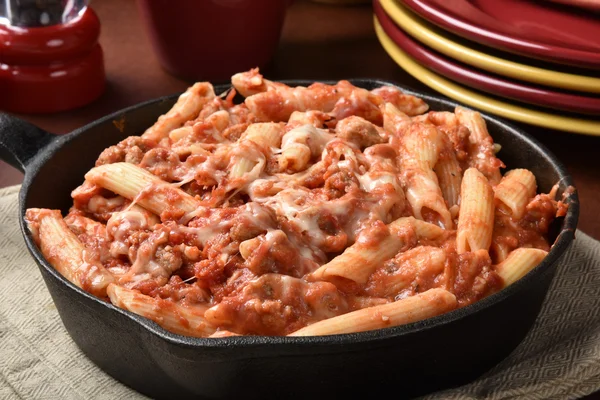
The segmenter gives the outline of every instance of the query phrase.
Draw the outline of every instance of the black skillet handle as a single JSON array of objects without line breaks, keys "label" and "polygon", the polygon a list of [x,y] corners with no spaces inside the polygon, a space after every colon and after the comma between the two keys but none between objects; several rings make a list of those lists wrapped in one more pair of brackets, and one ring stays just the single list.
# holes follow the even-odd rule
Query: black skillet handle
[{"label": "black skillet handle", "polygon": [[6,113],[0,113],[0,160],[2,160],[23,172],[24,172],[29,162],[36,154],[56,137],[56,136],[30,123]]}]

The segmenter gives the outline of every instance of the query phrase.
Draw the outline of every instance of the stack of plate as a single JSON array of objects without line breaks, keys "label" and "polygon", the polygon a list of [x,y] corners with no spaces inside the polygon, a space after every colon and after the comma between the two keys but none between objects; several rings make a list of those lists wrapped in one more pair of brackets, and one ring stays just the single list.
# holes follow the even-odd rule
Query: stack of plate
[{"label": "stack of plate", "polygon": [[563,131],[600,136],[600,32],[600,13],[558,5],[555,1],[489,0],[374,0],[376,34],[385,50],[403,69],[429,87],[466,105],[520,122]]}]

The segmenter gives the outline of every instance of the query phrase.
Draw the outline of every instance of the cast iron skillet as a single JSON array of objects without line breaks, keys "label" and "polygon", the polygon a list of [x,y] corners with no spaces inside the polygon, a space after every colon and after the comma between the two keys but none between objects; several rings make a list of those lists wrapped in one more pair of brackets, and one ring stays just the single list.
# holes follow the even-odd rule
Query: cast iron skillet
[{"label": "cast iron skillet", "polygon": [[[474,304],[434,318],[404,326],[360,333],[319,337],[270,337],[248,336],[213,339],[190,338],[172,334],[151,321],[95,298],[67,281],[46,261],[33,241],[24,221],[25,210],[30,207],[56,208],[66,211],[72,203],[69,192],[82,183],[84,174],[92,167],[101,151],[130,135],[139,135],[175,103],[177,96],[169,96],[137,105],[100,119],[65,136],[56,137],[9,115],[0,115],[0,154],[2,159],[25,172],[25,179],[19,196],[21,229],[30,253],[36,261],[65,326],[72,338],[88,357],[105,371],[128,386],[154,398],[311,398],[351,396],[366,393],[370,398],[387,393],[393,398],[406,398],[465,383],[479,376],[503,359],[520,343],[536,319],[561,257],[573,240],[578,218],[579,205],[576,192],[571,198],[567,215],[555,222],[555,243],[549,254],[537,268],[515,284]],[[509,168],[521,167],[530,169],[537,176],[539,189],[546,192],[558,181],[561,192],[573,182],[563,165],[543,146],[525,133],[496,118],[485,116],[488,127],[496,142],[502,145],[500,156]],[[457,103],[400,87],[408,93],[421,97],[435,110],[453,110]],[[378,80],[352,80],[355,85],[369,89],[392,83]],[[217,86],[216,93],[226,90],[228,86]],[[307,85],[305,80],[285,83]]]}]

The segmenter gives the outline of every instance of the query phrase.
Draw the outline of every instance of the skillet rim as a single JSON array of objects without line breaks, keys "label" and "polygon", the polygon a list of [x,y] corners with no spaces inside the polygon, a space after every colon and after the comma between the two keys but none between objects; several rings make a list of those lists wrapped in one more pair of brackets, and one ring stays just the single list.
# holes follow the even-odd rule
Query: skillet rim
[{"label": "skillet rim", "polygon": [[[580,206],[576,187],[571,176],[561,161],[541,143],[523,130],[499,117],[481,113],[487,124],[493,123],[495,129],[503,130],[516,137],[530,149],[548,159],[559,176],[559,183],[565,187],[571,186],[576,189],[569,199],[569,207],[557,237],[548,254],[537,267],[510,286],[469,305],[435,317],[403,325],[369,331],[323,336],[307,336],[303,337],[246,335],[221,338],[199,338],[175,334],[163,328],[153,321],[132,312],[125,310],[94,296],[73,284],[52,267],[41,253],[26,225],[25,218],[25,206],[29,189],[39,170],[60,151],[64,145],[86,133],[89,129],[120,117],[129,112],[162,102],[169,102],[177,99],[181,92],[141,102],[116,111],[81,127],[68,134],[59,136],[38,152],[27,166],[23,183],[19,193],[19,223],[28,250],[38,265],[68,288],[87,298],[127,317],[142,327],[149,333],[173,345],[201,349],[231,349],[243,348],[251,350],[274,345],[283,351],[290,347],[308,347],[314,350],[331,345],[337,345],[330,353],[350,351],[345,345],[373,344],[401,336],[406,336],[455,322],[488,309],[516,293],[524,290],[540,276],[548,272],[562,257],[574,240],[577,227]],[[347,80],[359,87],[366,85],[391,85],[400,89],[405,93],[416,96],[427,102],[432,101],[450,107],[465,106],[442,96],[420,91],[390,80],[374,78],[356,78]],[[305,80],[296,79],[278,81],[290,85],[305,85],[315,82],[332,84],[336,82],[332,80]],[[230,84],[214,85],[215,92],[222,92],[232,88]],[[261,358],[261,354],[250,358]]]}]

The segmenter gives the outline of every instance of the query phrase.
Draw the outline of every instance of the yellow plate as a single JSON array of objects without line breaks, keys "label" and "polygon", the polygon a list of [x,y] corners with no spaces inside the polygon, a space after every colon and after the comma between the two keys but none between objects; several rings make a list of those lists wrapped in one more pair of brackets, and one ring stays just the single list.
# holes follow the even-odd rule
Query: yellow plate
[{"label": "yellow plate", "polygon": [[560,72],[527,65],[507,60],[478,51],[444,37],[443,31],[424,21],[400,5],[397,0],[380,0],[380,3],[386,12],[396,23],[400,27],[409,34],[429,47],[457,60],[485,70],[516,79],[554,87],[593,93],[600,93],[600,78]]},{"label": "yellow plate", "polygon": [[581,119],[556,115],[534,110],[493,99],[464,88],[440,76],[417,63],[396,45],[386,34],[375,16],[374,20],[376,33],[383,47],[399,66],[427,86],[463,104],[507,118],[537,126],[569,132],[596,136],[600,136],[600,121]]}]

